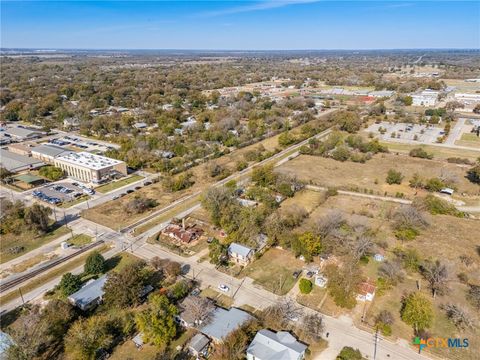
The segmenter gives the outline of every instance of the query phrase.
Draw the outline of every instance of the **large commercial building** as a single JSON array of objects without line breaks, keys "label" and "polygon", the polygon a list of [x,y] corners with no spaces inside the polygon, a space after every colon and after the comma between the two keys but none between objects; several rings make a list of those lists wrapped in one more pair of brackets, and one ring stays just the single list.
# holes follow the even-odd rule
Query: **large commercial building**
[{"label": "large commercial building", "polygon": [[29,157],[8,151],[4,149],[0,149],[0,167],[2,167],[13,173],[14,173],[26,170],[33,170],[45,165],[45,163],[40,160]]},{"label": "large commercial building", "polygon": [[42,144],[31,148],[31,155],[32,157],[43,161],[50,164],[54,163],[55,158],[72,153],[74,153],[71,151],[58,146],[46,144]]},{"label": "large commercial building", "polygon": [[411,95],[412,99],[412,105],[417,106],[426,106],[428,107],[435,106],[436,103],[440,92],[428,89],[423,91],[419,94],[415,94]]},{"label": "large commercial building", "polygon": [[85,152],[79,152],[59,156],[54,159],[54,165],[62,169],[71,177],[87,183],[99,183],[113,176],[123,175],[127,175],[127,170],[125,162],[110,158]]}]

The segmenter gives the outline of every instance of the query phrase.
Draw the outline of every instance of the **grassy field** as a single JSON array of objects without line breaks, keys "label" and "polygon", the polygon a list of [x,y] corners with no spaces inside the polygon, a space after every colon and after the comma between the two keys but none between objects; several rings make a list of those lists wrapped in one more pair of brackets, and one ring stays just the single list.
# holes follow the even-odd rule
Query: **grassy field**
[{"label": "grassy field", "polygon": [[[364,164],[346,161],[342,162],[331,159],[316,156],[302,155],[278,167],[278,172],[297,176],[300,179],[316,185],[363,192],[367,191],[374,194],[395,196],[398,192],[412,198],[416,191],[408,185],[408,181],[416,172],[425,178],[439,177],[445,171],[455,176],[456,180],[457,191],[469,195],[478,195],[479,191],[478,185],[473,184],[465,178],[466,170],[464,166],[437,160],[428,160],[401,155],[391,154],[384,154],[375,156]],[[385,180],[389,169],[394,169],[400,171],[404,177],[402,184],[398,185],[388,185]]]},{"label": "grassy field", "polygon": [[99,186],[100,187],[95,188],[95,190],[101,193],[107,193],[109,192],[138,181],[144,178],[143,176],[137,175],[133,175],[126,178],[118,180],[119,181],[113,181],[107,184]]},{"label": "grassy field", "polygon": [[[4,263],[35,249],[52,241],[59,237],[68,233],[69,229],[64,226],[60,226],[44,236],[36,236],[36,234],[32,232],[25,232],[20,235],[10,234],[1,235],[0,250],[0,263]],[[24,247],[23,251],[15,254],[8,252],[8,248],[17,247]]]},{"label": "grassy field", "polygon": [[[114,229],[118,228],[119,224],[126,226],[136,222],[140,219],[157,210],[168,205],[181,198],[206,189],[210,185],[217,181],[210,177],[208,169],[209,163],[203,163],[189,170],[195,183],[193,186],[185,190],[172,193],[165,191],[161,182],[148,186],[114,201],[110,201],[97,206],[83,212],[82,215],[88,219]],[[216,163],[229,169],[233,172],[237,161],[244,160],[244,156],[247,152],[258,149],[261,144],[267,151],[272,151],[279,147],[278,142],[279,134],[249,146],[234,151],[215,160]],[[148,198],[154,199],[158,202],[156,207],[142,214],[128,214],[124,211],[124,207],[131,199],[138,195],[142,195]],[[324,119],[317,119],[310,122],[311,125],[324,123]],[[299,133],[302,127],[298,127],[290,131],[293,133]]]},{"label": "grassy field", "polygon": [[85,234],[76,234],[78,235],[74,235],[72,239],[71,237],[67,242],[70,246],[75,246],[80,247],[91,243],[92,239],[91,237]]},{"label": "grassy field", "polygon": [[[453,157],[467,158],[471,160],[476,160],[480,155],[479,151],[452,148],[430,145],[422,145],[421,147],[425,149],[428,153],[433,153],[435,158],[441,159],[445,159]],[[418,148],[418,145],[397,143],[391,142],[379,142],[383,145],[387,146],[391,152],[409,153],[413,148]]]},{"label": "grassy field", "polygon": [[465,146],[469,146],[475,148],[480,149],[480,138],[479,136],[478,138],[476,134],[469,133],[466,133],[462,134],[461,138],[455,142],[456,145]]},{"label": "grassy field", "polygon": [[213,289],[209,287],[201,291],[201,296],[206,297],[212,299],[216,301],[216,303],[225,308],[229,308],[231,307],[233,303],[233,299],[232,298]]},{"label": "grassy field", "polygon": [[[82,254],[72,260],[68,262],[64,265],[57,267],[43,275],[42,275],[31,280],[21,287],[21,290],[24,294],[37,288],[59,276],[65,273],[73,270],[84,263],[90,252],[90,251]],[[14,290],[4,295],[0,296],[0,304],[5,304],[19,297],[19,290]],[[109,251],[110,247],[106,245],[102,245],[94,249],[100,252],[104,252]]]},{"label": "grassy field", "polygon": [[294,271],[301,270],[304,265],[304,262],[298,259],[289,251],[273,248],[264,253],[262,257],[246,267],[242,272],[243,275],[248,276],[254,279],[254,283],[261,285],[266,289],[276,294],[283,295],[292,289],[297,281],[292,275]]}]

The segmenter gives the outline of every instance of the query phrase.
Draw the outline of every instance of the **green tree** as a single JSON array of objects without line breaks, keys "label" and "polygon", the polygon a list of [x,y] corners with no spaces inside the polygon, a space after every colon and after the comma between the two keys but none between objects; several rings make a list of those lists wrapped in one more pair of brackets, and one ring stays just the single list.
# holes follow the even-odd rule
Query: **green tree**
[{"label": "green tree", "polygon": [[415,292],[408,295],[404,300],[402,305],[401,313],[401,317],[404,322],[413,327],[416,332],[430,327],[431,323],[432,323],[434,314],[431,302],[427,299],[419,292]]},{"label": "green tree", "polygon": [[354,349],[351,347],[343,347],[341,351],[337,357],[336,360],[362,360],[363,358],[361,353],[358,349]]},{"label": "green tree", "polygon": [[480,184],[480,164],[478,164],[467,171],[467,178],[472,182],[478,184]]},{"label": "green tree", "polygon": [[273,170],[273,165],[267,165],[265,166],[255,167],[252,172],[252,176],[251,178],[253,182],[260,186],[267,187],[275,183],[277,177]]},{"label": "green tree", "polygon": [[84,267],[84,272],[88,274],[95,275],[102,274],[105,270],[105,265],[106,265],[104,257],[97,251],[93,251],[87,258]]},{"label": "green tree", "polygon": [[113,337],[109,330],[109,326],[108,319],[103,316],[93,316],[78,320],[70,327],[65,338],[65,353],[67,353],[71,359],[78,360],[92,360],[96,358],[97,351],[102,348],[107,348],[112,345]]},{"label": "green tree", "polygon": [[162,295],[152,295],[149,299],[149,304],[148,308],[138,313],[135,318],[138,329],[143,333],[143,340],[148,343],[151,343],[159,347],[167,345],[177,334],[177,328],[175,320],[175,316],[178,312],[177,308],[172,304],[171,304],[166,296]]},{"label": "green tree", "polygon": [[221,243],[218,239],[214,238],[212,242],[210,243],[208,247],[209,251],[210,263],[217,265],[221,265],[227,262],[227,246]]},{"label": "green tree", "polygon": [[72,274],[73,273],[68,272],[63,275],[59,284],[59,288],[62,293],[64,296],[68,296],[74,293],[80,289],[82,284],[80,276]]},{"label": "green tree", "polygon": [[320,236],[315,235],[311,232],[306,232],[298,236],[297,241],[293,242],[292,247],[297,254],[298,255],[303,255],[307,261],[311,261],[312,257],[320,254],[322,250],[322,245]]},{"label": "green tree", "polygon": [[36,231],[40,234],[44,234],[48,231],[50,220],[49,215],[52,214],[52,209],[38,204],[34,204],[30,207],[26,208],[24,219],[27,226],[32,229]]},{"label": "green tree", "polygon": [[44,166],[39,170],[39,174],[44,177],[48,179],[53,181],[57,181],[63,178],[65,175],[64,171],[60,168],[53,166]]},{"label": "green tree", "polygon": [[387,174],[386,181],[389,184],[401,184],[403,177],[402,173],[393,169],[390,169]]},{"label": "green tree", "polygon": [[307,279],[304,279],[302,278],[299,283],[299,288],[302,294],[309,294],[312,290],[313,286],[311,281]]},{"label": "green tree", "polygon": [[103,299],[106,305],[111,307],[124,308],[134,305],[138,305],[140,302],[140,295],[149,274],[145,268],[146,264],[142,261],[138,261],[124,268],[118,272],[114,271],[110,273],[104,287],[104,295]]}]

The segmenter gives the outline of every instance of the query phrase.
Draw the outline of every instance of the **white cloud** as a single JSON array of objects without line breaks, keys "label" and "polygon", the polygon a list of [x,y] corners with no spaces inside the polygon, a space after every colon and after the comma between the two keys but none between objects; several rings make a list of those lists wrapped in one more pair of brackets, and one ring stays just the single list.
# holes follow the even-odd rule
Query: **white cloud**
[{"label": "white cloud", "polygon": [[264,0],[266,1],[257,2],[253,4],[228,8],[216,11],[203,12],[196,15],[202,17],[212,17],[226,15],[248,12],[273,9],[276,8],[281,8],[286,6],[302,4],[315,3],[321,0]]}]

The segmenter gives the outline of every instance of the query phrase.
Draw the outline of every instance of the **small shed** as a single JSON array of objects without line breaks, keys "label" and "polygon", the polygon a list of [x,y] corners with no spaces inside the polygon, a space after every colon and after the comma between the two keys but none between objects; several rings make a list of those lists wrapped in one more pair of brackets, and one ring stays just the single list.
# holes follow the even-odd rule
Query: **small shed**
[{"label": "small shed", "polygon": [[198,333],[192,338],[188,344],[188,349],[192,355],[197,356],[202,355],[206,355],[210,341],[206,336],[200,333]]},{"label": "small shed", "polygon": [[144,344],[143,337],[143,333],[137,333],[132,339],[132,341],[138,349],[142,348]]}]

